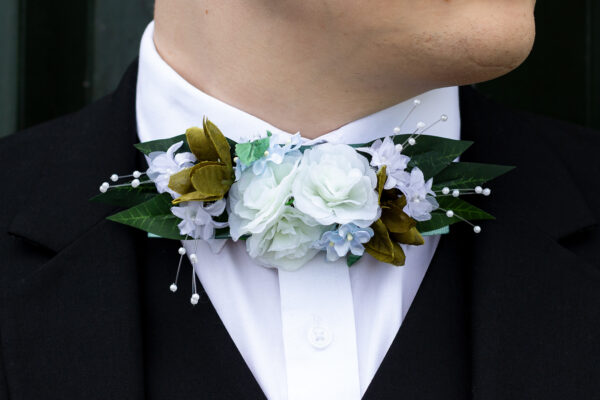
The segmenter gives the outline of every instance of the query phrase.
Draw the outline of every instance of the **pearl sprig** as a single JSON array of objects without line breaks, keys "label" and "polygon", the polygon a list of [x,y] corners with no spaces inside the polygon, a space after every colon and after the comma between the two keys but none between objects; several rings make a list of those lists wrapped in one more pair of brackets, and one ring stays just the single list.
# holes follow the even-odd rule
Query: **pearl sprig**
[{"label": "pearl sprig", "polygon": [[482,188],[481,186],[477,186],[473,189],[451,189],[448,187],[443,187],[441,191],[435,191],[436,195],[440,195],[441,197],[448,196],[458,197],[461,195],[465,195],[480,194],[484,196],[488,196],[492,193],[490,188]]},{"label": "pearl sprig", "polygon": [[[491,188],[482,188],[481,186],[477,186],[473,189],[451,189],[448,187],[443,187],[441,191],[434,192],[439,195],[441,192],[441,197],[446,196],[451,196],[457,198],[461,195],[480,194],[488,197],[491,193]],[[450,218],[456,217],[462,221],[467,223],[472,226],[474,233],[478,234],[481,233],[482,229],[479,225],[475,225],[466,219],[457,214],[452,210],[446,210],[440,207],[439,209],[445,212],[447,217]]]},{"label": "pearl sprig", "polygon": [[100,185],[99,190],[102,193],[106,193],[110,188],[130,186],[133,188],[138,188],[141,184],[152,183],[151,180],[140,181],[139,177],[141,177],[147,174],[145,172],[141,172],[136,170],[132,174],[124,175],[120,175],[113,173],[109,178],[109,180],[115,183],[122,179],[130,178],[134,178],[129,183],[115,184],[110,184],[107,180]]},{"label": "pearl sprig", "polygon": [[[198,244],[198,240],[195,240],[194,252],[190,253],[188,257],[192,266],[192,294],[190,298],[190,303],[193,305],[197,305],[199,301],[200,296],[197,290],[195,266],[198,262],[197,249]],[[178,252],[179,256],[180,256],[176,274],[175,279],[169,288],[171,292],[175,293],[178,289],[177,284],[179,277],[184,255],[188,254],[186,247],[182,246],[178,248]],[[188,240],[189,236],[186,236],[184,240]]]},{"label": "pearl sprig", "polygon": [[[439,118],[428,126],[423,122],[421,121],[417,123],[415,129],[404,143],[395,145],[395,150],[401,153],[407,146],[415,146],[419,137],[439,123],[447,122],[449,118],[446,114],[442,114]],[[482,188],[481,186],[477,186],[473,189],[455,189],[451,190],[449,187],[445,187],[440,191],[434,192],[438,195],[443,196],[448,196],[450,195],[457,198],[461,195],[474,194],[481,194],[488,197],[491,193],[491,189],[487,188]],[[414,99],[412,107],[400,124],[393,129],[394,134],[400,134],[402,127],[412,113],[422,102],[418,99]],[[473,224],[469,221],[457,214],[452,210],[446,210],[439,208],[440,210],[445,212],[447,217],[450,218],[456,217],[472,226],[473,230],[477,234],[481,232],[481,227]]]}]

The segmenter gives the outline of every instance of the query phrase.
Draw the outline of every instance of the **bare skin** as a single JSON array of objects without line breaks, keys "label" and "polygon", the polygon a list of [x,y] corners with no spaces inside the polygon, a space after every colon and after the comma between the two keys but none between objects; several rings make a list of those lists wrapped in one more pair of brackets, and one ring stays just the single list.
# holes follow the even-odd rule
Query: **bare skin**
[{"label": "bare skin", "polygon": [[292,132],[300,131],[305,137],[314,138],[355,120],[434,88],[481,82],[503,75],[520,65],[530,52],[535,34],[533,13],[536,0],[296,0],[156,0],[154,41],[160,54],[179,74],[202,91],[258,117],[285,131]]}]

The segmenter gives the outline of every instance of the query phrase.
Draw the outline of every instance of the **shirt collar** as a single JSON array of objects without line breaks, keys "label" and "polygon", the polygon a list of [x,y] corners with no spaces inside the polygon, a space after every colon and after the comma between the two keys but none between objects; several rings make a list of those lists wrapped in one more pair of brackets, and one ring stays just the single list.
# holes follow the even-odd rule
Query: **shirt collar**
[{"label": "shirt collar", "polygon": [[[201,126],[203,115],[215,123],[226,136],[235,141],[258,136],[264,136],[266,130],[276,133],[289,134],[294,132],[284,132],[265,121],[209,95],[193,86],[183,78],[164,61],[158,53],[153,40],[154,22],[150,22],[146,29],[141,40],[136,96],[136,112],[139,138],[142,142],[152,140],[168,138],[185,132],[188,127]],[[426,134],[455,139],[460,139],[460,116],[457,86],[433,90],[385,109],[346,124],[316,139],[337,143],[362,143],[393,134],[393,129],[404,120],[413,106],[413,102],[417,97],[422,103],[408,116],[401,132],[406,133],[413,130],[418,122],[432,123],[443,114],[448,115],[448,121],[432,127]]]}]

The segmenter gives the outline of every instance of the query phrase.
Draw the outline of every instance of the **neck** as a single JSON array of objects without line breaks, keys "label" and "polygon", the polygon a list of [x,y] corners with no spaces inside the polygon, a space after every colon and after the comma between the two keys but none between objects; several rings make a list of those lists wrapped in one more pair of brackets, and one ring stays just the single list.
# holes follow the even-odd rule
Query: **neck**
[{"label": "neck", "polygon": [[292,132],[300,131],[304,137],[315,138],[347,123],[417,95],[434,87],[414,79],[403,79],[402,65],[397,63],[386,67],[385,60],[374,59],[363,46],[357,46],[356,41],[345,38],[344,30],[327,28],[336,15],[329,15],[317,20],[295,24],[297,15],[288,15],[276,5],[269,7],[257,7],[255,2],[224,2],[215,7],[205,8],[203,2],[187,0],[163,0],[156,3],[154,42],[160,55],[186,80],[204,92],[258,117],[285,131]]}]

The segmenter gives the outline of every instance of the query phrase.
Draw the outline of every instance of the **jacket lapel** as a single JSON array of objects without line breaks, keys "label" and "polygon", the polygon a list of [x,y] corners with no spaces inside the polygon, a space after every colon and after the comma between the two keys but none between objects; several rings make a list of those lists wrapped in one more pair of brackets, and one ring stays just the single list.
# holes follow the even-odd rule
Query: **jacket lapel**
[{"label": "jacket lapel", "polygon": [[[507,111],[487,100],[470,88],[461,88],[462,138],[476,141],[473,147],[460,160],[516,165],[516,170],[492,183],[493,197],[468,199],[496,216],[498,220],[484,223],[481,235],[475,235],[467,225],[452,226],[450,235],[442,237],[435,255],[410,309],[390,349],[365,395],[365,399],[430,399],[585,398],[599,385],[589,374],[578,372],[582,365],[593,371],[593,354],[600,354],[599,338],[595,329],[600,318],[599,271],[560,244],[563,238],[594,229],[596,221],[582,194],[545,140],[541,127],[535,125],[536,118]],[[568,194],[568,212],[563,212],[565,197],[560,195]]]},{"label": "jacket lapel", "polygon": [[115,210],[88,200],[96,193],[100,180],[115,172],[123,174],[130,173],[136,168],[135,144],[136,138],[134,105],[137,68],[136,62],[127,72],[116,92],[87,109],[54,124],[47,129],[48,151],[29,202],[24,203],[9,227],[9,232],[24,244],[29,243],[34,245],[24,250],[13,269],[20,274],[9,292],[4,294],[3,310],[6,322],[1,327],[4,363],[11,399],[117,398],[143,398],[143,356],[137,249],[142,236],[123,226],[108,222],[104,218]]},{"label": "jacket lapel", "polygon": [[414,300],[390,348],[365,394],[364,399],[446,399],[450,400],[467,398],[470,390],[469,305],[469,284],[468,277],[471,248],[471,234],[462,227],[453,229],[452,234],[441,238],[437,250]]},{"label": "jacket lapel", "polygon": [[143,397],[142,338],[135,238],[128,229],[103,221],[60,252],[26,279],[8,296],[6,322],[1,328],[6,372],[12,399],[116,398],[131,399]]}]

